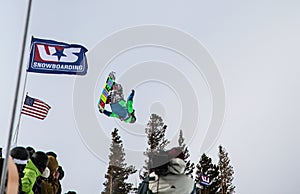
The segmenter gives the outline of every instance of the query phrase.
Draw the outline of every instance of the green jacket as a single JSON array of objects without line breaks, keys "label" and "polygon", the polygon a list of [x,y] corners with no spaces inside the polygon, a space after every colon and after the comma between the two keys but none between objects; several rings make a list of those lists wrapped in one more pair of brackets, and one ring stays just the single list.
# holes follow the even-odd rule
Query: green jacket
[{"label": "green jacket", "polygon": [[31,160],[29,160],[25,167],[24,171],[24,175],[22,179],[21,178],[22,186],[22,191],[26,194],[34,194],[32,190],[33,187],[37,177],[42,175],[41,173]]}]

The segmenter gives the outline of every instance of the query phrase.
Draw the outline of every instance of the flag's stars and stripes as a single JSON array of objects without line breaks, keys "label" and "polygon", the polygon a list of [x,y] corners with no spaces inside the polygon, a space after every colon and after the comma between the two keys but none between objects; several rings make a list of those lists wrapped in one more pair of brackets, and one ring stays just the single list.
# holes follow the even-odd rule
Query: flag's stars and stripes
[{"label": "flag's stars and stripes", "polygon": [[43,120],[45,119],[48,113],[48,112],[51,108],[49,105],[42,101],[41,100],[30,97],[27,95],[24,102],[21,112],[23,114],[34,117],[35,118]]}]

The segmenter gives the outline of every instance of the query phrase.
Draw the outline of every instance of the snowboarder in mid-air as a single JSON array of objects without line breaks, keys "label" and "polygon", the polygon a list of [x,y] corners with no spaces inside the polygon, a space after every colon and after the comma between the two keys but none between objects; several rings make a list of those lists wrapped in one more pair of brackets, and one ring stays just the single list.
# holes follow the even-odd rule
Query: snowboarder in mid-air
[{"label": "snowboarder in mid-air", "polygon": [[[126,122],[127,123],[135,123],[136,119],[135,115],[135,111],[133,108],[133,98],[135,94],[135,92],[133,89],[125,102],[124,97],[123,90],[122,86],[114,81],[113,85],[112,86],[112,90],[110,91],[106,101],[107,102],[105,103],[110,105],[111,111],[108,111],[104,109],[99,109],[99,111],[109,117],[113,117],[118,118],[122,121]],[[115,81],[115,77],[114,72],[111,72],[109,76],[113,78]]]}]

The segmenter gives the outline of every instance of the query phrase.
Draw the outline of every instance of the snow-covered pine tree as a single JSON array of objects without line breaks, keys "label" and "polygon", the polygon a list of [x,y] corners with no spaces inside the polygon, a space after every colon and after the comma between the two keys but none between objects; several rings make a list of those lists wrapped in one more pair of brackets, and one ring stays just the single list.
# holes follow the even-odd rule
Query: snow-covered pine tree
[{"label": "snow-covered pine tree", "polygon": [[208,185],[201,184],[201,189],[197,189],[197,193],[206,194],[216,194],[219,189],[219,179],[218,174],[219,176],[218,166],[212,163],[212,159],[207,156],[206,154],[202,154],[201,158],[200,158],[199,162],[196,166],[197,170],[196,173],[196,177],[195,179],[196,183],[200,184],[201,175],[204,175],[209,177],[210,184]]},{"label": "snow-covered pine tree", "polygon": [[224,194],[230,194],[235,193],[235,187],[233,184],[233,179],[234,179],[233,175],[234,173],[233,168],[230,164],[230,160],[228,156],[228,154],[225,149],[220,144],[219,149],[219,162],[218,162],[220,181],[220,191],[217,193]]},{"label": "snow-covered pine tree", "polygon": [[170,143],[169,142],[165,136],[167,125],[164,124],[163,120],[159,115],[155,114],[151,114],[149,122],[147,123],[147,127],[145,128],[145,132],[147,135],[148,143],[148,147],[146,148],[146,152],[144,153],[147,158],[145,162],[146,162],[146,166],[144,167],[146,170],[143,175],[140,176],[144,177],[148,175],[147,174],[149,169],[149,156],[154,153],[155,153],[159,150],[165,150],[166,146]]},{"label": "snow-covered pine tree", "polygon": [[105,175],[106,180],[103,184],[105,187],[101,194],[104,194],[129,193],[132,188],[132,183],[127,183],[126,180],[128,179],[129,175],[135,173],[136,171],[133,165],[128,166],[125,162],[125,154],[123,146],[122,141],[118,133],[118,129],[115,128],[113,132],[112,133],[112,143],[111,143],[109,159],[109,164],[107,172]]}]

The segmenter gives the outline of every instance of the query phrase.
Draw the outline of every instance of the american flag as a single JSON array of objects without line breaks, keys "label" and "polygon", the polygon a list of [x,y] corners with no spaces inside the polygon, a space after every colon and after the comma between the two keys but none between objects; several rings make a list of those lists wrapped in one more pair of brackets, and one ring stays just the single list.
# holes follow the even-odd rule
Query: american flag
[{"label": "american flag", "polygon": [[48,113],[48,112],[51,108],[49,105],[42,101],[41,100],[30,97],[27,94],[21,111],[22,115],[23,114],[34,117],[38,119],[44,120]]}]

